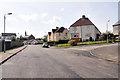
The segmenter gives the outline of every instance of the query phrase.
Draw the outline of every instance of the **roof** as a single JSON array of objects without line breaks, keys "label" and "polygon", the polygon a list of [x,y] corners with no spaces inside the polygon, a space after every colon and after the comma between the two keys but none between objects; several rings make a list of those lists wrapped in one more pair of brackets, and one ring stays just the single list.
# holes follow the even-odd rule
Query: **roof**
[{"label": "roof", "polygon": [[30,35],[25,36],[22,38],[29,38],[30,36],[34,36],[32,34]]},{"label": "roof", "polygon": [[48,35],[51,35],[51,32],[48,32]]},{"label": "roof", "polygon": [[52,32],[55,33],[55,31],[58,29],[52,29]]},{"label": "roof", "polygon": [[66,29],[64,27],[60,27],[57,31],[56,29],[56,33],[62,32]]},{"label": "roof", "polygon": [[16,33],[2,33],[2,36],[12,36],[12,35],[16,36]]},{"label": "roof", "polygon": [[78,26],[91,25],[95,25],[88,19],[90,18],[81,18],[78,20],[69,27],[73,27]]},{"label": "roof", "polygon": [[117,26],[120,25],[120,20],[113,25],[113,26]]},{"label": "roof", "polygon": [[82,17],[83,18],[81,18],[71,25],[70,27],[82,26],[87,25],[94,25],[97,30],[101,33],[97,27],[88,19],[90,18],[86,18],[84,14]]},{"label": "roof", "polygon": [[31,36],[29,35],[25,36],[23,37],[25,38],[29,38]]}]

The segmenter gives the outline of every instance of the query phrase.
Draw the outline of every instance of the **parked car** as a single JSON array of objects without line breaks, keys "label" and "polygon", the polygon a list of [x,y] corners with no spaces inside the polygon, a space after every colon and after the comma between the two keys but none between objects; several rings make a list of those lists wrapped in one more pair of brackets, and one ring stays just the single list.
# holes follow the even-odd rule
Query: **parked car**
[{"label": "parked car", "polygon": [[48,49],[48,44],[47,43],[43,43],[42,47],[47,47]]}]

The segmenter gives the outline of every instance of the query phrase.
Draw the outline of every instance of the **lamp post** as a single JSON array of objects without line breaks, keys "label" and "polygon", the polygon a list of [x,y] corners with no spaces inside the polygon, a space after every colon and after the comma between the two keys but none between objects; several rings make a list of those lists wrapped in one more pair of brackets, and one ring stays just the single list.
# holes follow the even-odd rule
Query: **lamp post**
[{"label": "lamp post", "polygon": [[[4,14],[4,34],[5,32],[5,27],[6,21],[5,23],[6,17],[6,15],[12,15],[12,13],[6,13],[8,14]],[[5,39],[5,35],[4,37],[4,53],[6,52],[6,48]]]},{"label": "lamp post", "polygon": [[107,44],[108,42],[108,22],[110,22],[110,20],[108,20],[107,23],[107,31],[106,29],[107,37]]}]

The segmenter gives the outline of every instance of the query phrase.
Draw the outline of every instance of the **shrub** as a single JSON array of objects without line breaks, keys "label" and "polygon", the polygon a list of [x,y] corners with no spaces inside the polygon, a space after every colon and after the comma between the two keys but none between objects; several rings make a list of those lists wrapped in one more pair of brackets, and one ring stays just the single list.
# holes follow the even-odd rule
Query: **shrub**
[{"label": "shrub", "polygon": [[108,40],[108,43],[112,43],[112,40]]},{"label": "shrub", "polygon": [[13,37],[12,36],[11,41],[16,41],[16,39],[17,38]]},{"label": "shrub", "polygon": [[51,41],[47,42],[49,44],[47,45],[53,46],[55,43],[55,41]]},{"label": "shrub", "polygon": [[57,47],[64,47],[71,46],[71,44],[58,44]]},{"label": "shrub", "polygon": [[89,37],[89,41],[93,41],[92,37]]},{"label": "shrub", "polygon": [[55,43],[56,44],[63,44],[68,43],[69,39],[58,39],[60,40],[56,40]]},{"label": "shrub", "polygon": [[67,42],[69,43],[67,44],[71,44],[71,46],[73,46],[77,45],[77,41],[75,40],[71,40]]}]

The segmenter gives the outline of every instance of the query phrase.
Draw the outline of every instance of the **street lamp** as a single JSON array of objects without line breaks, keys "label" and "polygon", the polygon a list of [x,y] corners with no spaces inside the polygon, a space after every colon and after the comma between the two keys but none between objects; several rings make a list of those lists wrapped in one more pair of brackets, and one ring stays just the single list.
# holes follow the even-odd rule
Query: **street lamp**
[{"label": "street lamp", "polygon": [[106,29],[107,37],[107,44],[108,42],[108,22],[110,22],[110,20],[108,20],[107,23],[107,31]]},{"label": "street lamp", "polygon": [[[12,13],[6,13],[8,14],[4,14],[4,34],[5,32],[5,26],[6,22],[5,24],[6,16],[7,15],[12,15]],[[4,54],[6,50],[5,39],[5,35],[4,37]]]}]

